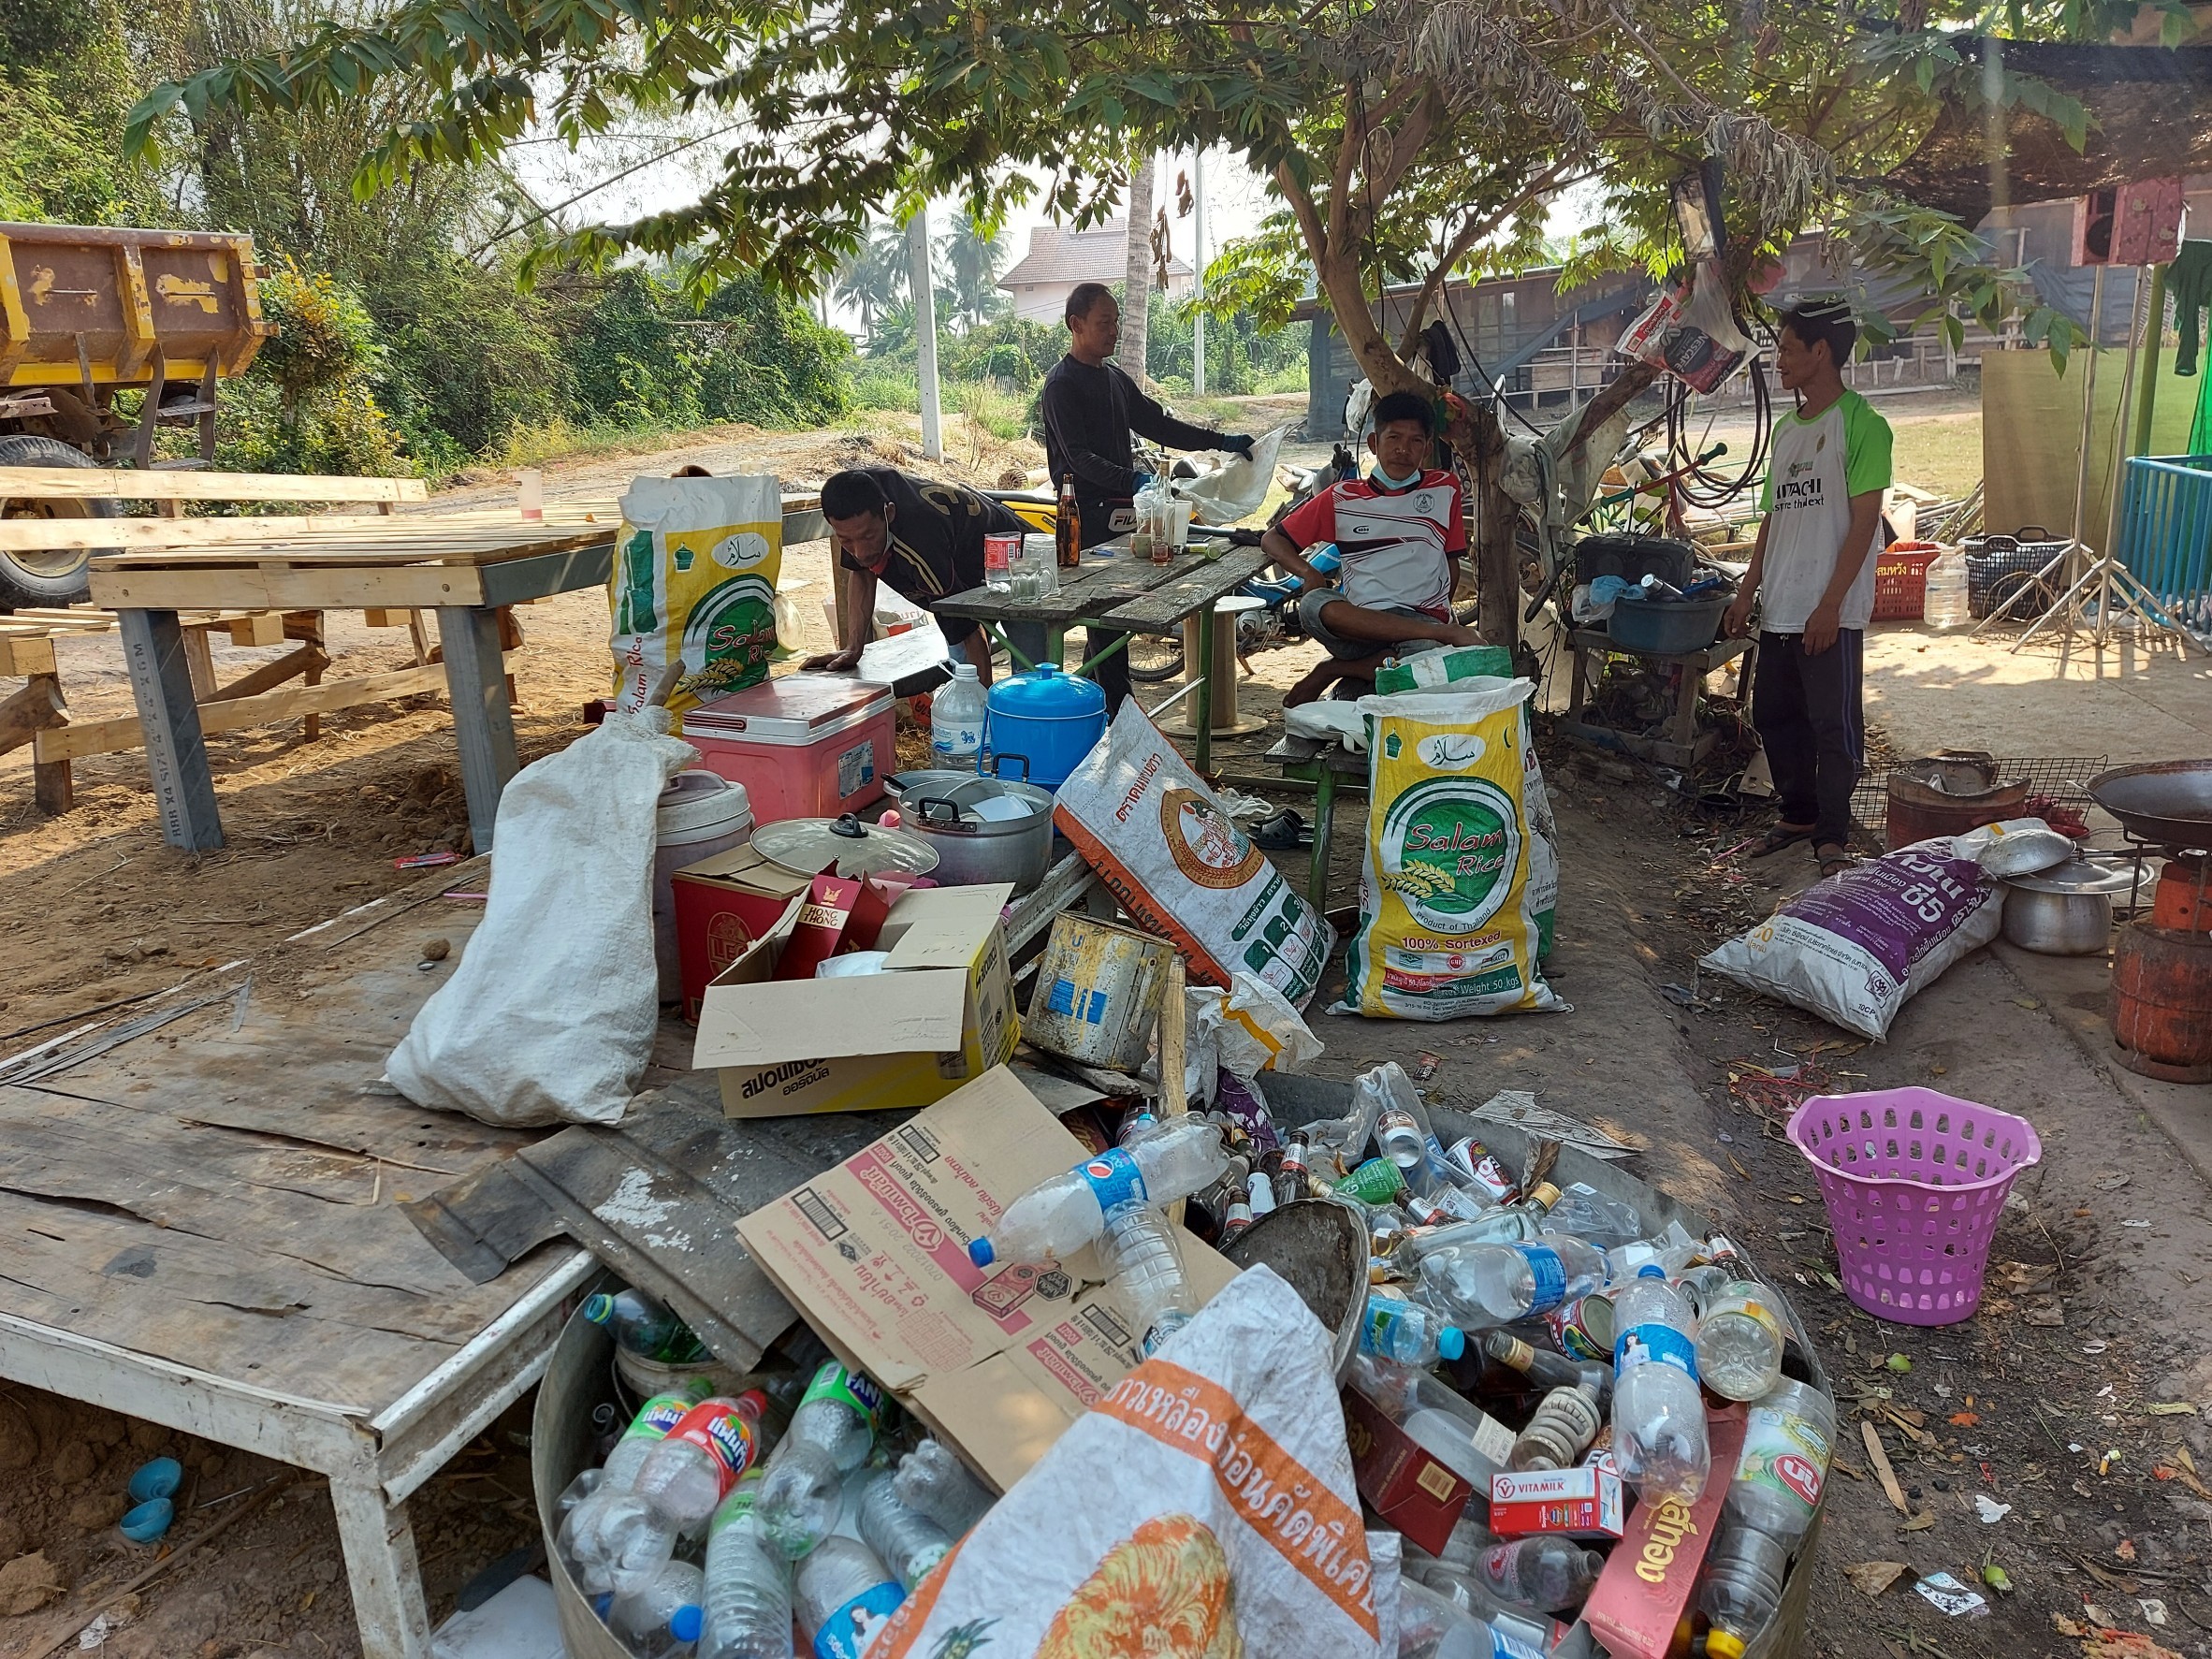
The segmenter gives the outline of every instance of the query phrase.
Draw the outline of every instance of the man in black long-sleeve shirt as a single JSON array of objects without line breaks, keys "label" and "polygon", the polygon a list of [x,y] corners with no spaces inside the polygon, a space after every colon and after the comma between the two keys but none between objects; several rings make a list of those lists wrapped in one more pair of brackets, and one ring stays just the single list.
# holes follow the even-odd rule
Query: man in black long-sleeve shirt
[{"label": "man in black long-sleeve shirt", "polygon": [[[1040,399],[1051,489],[1056,494],[1064,479],[1073,476],[1084,546],[1096,546],[1115,533],[1112,519],[1151,478],[1135,466],[1132,432],[1171,447],[1249,454],[1255,442],[1250,436],[1227,434],[1175,419],[1109,358],[1119,346],[1119,305],[1104,285],[1086,282],[1070,292],[1064,316],[1071,337],[1069,354],[1046,374]],[[1126,654],[1118,651],[1093,671],[1107,698],[1110,714],[1129,690]],[[1123,636],[1094,628],[1086,631],[1086,656],[1095,657]]]}]

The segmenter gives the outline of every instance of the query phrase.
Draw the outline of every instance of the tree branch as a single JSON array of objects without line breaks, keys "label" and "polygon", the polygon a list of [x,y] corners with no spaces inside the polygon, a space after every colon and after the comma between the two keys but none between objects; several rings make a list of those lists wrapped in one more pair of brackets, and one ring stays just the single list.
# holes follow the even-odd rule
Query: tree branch
[{"label": "tree branch", "polygon": [[1428,309],[1454,266],[1479,241],[1544,191],[1552,188],[1565,161],[1554,162],[1526,184],[1511,201],[1484,219],[1469,218],[1455,235],[1435,266],[1429,271],[1413,301],[1407,322],[1397,350],[1402,357],[1411,352],[1426,321]]}]

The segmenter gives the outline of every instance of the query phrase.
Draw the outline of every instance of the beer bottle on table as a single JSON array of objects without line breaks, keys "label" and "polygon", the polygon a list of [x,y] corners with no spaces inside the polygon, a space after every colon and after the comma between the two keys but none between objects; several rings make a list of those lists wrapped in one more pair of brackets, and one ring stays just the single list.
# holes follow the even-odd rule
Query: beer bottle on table
[{"label": "beer bottle on table", "polygon": [[1072,474],[1064,475],[1059,497],[1055,520],[1057,565],[1064,570],[1079,566],[1083,543],[1079,509],[1076,499]]}]

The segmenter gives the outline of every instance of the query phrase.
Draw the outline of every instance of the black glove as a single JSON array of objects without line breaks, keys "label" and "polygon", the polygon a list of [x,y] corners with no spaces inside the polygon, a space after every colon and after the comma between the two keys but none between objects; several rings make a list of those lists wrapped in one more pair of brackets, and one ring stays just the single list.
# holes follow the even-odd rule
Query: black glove
[{"label": "black glove", "polygon": [[1221,444],[1222,450],[1248,458],[1254,451],[1256,440],[1250,435],[1226,435]]}]

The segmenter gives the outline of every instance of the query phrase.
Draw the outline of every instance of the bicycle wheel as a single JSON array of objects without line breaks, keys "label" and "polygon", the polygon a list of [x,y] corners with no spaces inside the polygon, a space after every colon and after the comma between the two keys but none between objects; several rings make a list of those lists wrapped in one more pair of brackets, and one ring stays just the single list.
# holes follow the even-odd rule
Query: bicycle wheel
[{"label": "bicycle wheel", "polygon": [[1142,683],[1157,683],[1179,677],[1186,663],[1181,634],[1132,634],[1126,651],[1130,679]]}]

